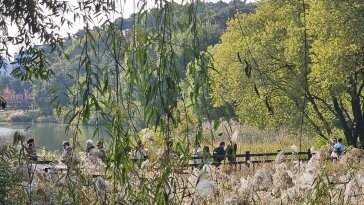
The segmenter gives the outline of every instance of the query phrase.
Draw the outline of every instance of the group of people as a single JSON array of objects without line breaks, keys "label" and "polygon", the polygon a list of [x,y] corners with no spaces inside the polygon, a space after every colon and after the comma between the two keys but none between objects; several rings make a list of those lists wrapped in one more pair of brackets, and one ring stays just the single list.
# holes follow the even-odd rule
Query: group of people
[{"label": "group of people", "polygon": [[[222,164],[220,163],[226,159],[226,157],[230,164],[236,162],[236,157],[237,145],[236,143],[232,143],[228,145],[226,149],[225,148],[225,142],[222,141],[213,151],[213,155],[210,154],[208,146],[204,146],[203,150],[200,145],[201,144],[196,144],[195,149],[194,147],[193,154],[194,164],[210,164],[212,159],[216,166],[218,166]],[[341,138],[335,139],[337,138],[334,138],[333,143],[333,149],[331,155],[331,159],[333,160],[337,160],[343,155],[345,151],[343,143]]]},{"label": "group of people", "polygon": [[[96,148],[93,144],[93,140],[87,140],[86,143],[86,153],[87,157],[94,158],[100,158],[104,163],[106,160],[106,150],[103,145],[103,142],[99,141],[96,144]],[[24,147],[27,154],[28,159],[32,161],[38,161],[38,157],[37,155],[35,143],[35,138],[31,138],[27,140],[27,146]],[[69,164],[72,158],[73,150],[69,142],[68,141],[64,141],[62,145],[63,149],[60,161],[65,164]]]},{"label": "group of people", "polygon": [[[105,162],[107,157],[106,150],[102,141],[98,141],[95,147],[92,140],[87,140],[86,143],[86,147],[85,152],[87,157],[92,160],[100,158],[99,159],[104,162]],[[62,156],[61,154],[60,162],[64,163],[64,164],[68,165],[72,164],[73,154],[73,149],[69,141],[64,141],[62,145],[63,147]],[[28,159],[32,161],[38,161],[38,158],[35,143],[35,139],[33,138],[29,138],[31,139],[27,140],[27,145],[24,147],[27,155]],[[132,157],[136,159],[136,161],[141,162],[147,159],[147,152],[142,143],[141,140],[138,140],[136,146],[135,150]],[[128,154],[131,150],[131,148],[128,152]]]},{"label": "group of people", "polygon": [[228,145],[226,149],[225,148],[225,142],[221,141],[223,142],[220,142],[219,146],[214,149],[212,156],[210,153],[209,148],[208,146],[204,146],[203,150],[200,145],[201,144],[196,144],[196,145],[193,152],[194,158],[194,163],[197,164],[210,164],[211,162],[211,157],[215,163],[216,167],[217,166],[221,165],[221,162],[225,160],[227,158],[230,163],[232,162],[236,162],[236,157],[237,145],[236,143],[232,143]]},{"label": "group of people", "polygon": [[331,159],[333,160],[337,160],[343,155],[345,150],[344,151],[344,146],[342,142],[342,139],[340,138],[338,139],[334,138],[333,141],[333,149],[331,155]]},{"label": "group of people", "polygon": [[[96,148],[93,144],[93,141],[91,140],[87,140],[86,143],[86,151],[85,149],[86,155],[90,160],[99,159],[103,162],[107,161],[106,160],[106,150],[103,145],[103,142],[99,141],[96,144]],[[70,165],[72,162],[73,149],[72,148],[69,142],[70,141],[64,141],[62,145],[63,147],[63,151],[61,157],[61,162],[67,165]]]},{"label": "group of people", "polygon": [[211,156],[210,151],[208,146],[204,146],[203,149],[201,148],[200,144],[196,144],[196,145],[193,152],[194,162],[196,164],[210,164],[211,162]]},{"label": "group of people", "polygon": [[104,163],[106,160],[106,151],[104,147],[102,142],[100,141],[99,140],[96,144],[96,148],[93,144],[93,141],[91,140],[87,140],[86,143],[86,153],[87,157],[92,158],[100,158]]},{"label": "group of people", "polygon": [[[213,161],[217,167],[226,159],[230,162],[236,162],[236,158],[237,144],[233,143],[229,144],[225,150],[225,142],[222,141],[213,151],[213,154],[211,155],[209,146],[205,145],[202,149],[199,143],[197,143],[193,151],[194,161],[195,164],[209,164]],[[105,162],[107,157],[103,142],[99,141],[97,142],[95,147],[92,140],[86,140],[86,153],[87,157],[95,159],[99,158],[101,161]],[[63,146],[63,150],[60,161],[68,165],[71,161],[73,153],[73,149],[68,141],[64,141],[62,145]],[[35,143],[35,139],[31,138],[27,140],[27,145],[25,148],[27,155],[28,159],[34,161],[38,160]],[[340,158],[344,152],[344,146],[341,138],[334,140],[333,150],[331,156],[332,160],[336,160]],[[134,158],[139,162],[141,162],[147,159],[147,152],[144,148],[142,142],[139,140],[137,143],[135,151],[133,154]]]}]

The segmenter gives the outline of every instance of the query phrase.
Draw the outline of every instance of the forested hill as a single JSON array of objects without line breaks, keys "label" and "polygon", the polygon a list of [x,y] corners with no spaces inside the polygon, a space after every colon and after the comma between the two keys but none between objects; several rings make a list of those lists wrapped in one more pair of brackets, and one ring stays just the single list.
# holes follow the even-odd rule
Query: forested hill
[{"label": "forested hill", "polygon": [[[199,7],[197,13],[201,18],[202,22],[212,22],[220,25],[222,29],[226,29],[227,25],[226,23],[229,18],[233,18],[236,14],[236,10],[242,13],[254,13],[257,5],[253,3],[249,3],[245,0],[237,0],[235,1],[231,1],[228,3],[221,1],[214,3],[210,2],[198,1]],[[115,22],[119,27],[119,29],[130,29],[132,26],[134,21],[137,17],[137,13],[133,13],[130,17],[126,19],[118,18]],[[188,10],[189,4],[185,5],[177,4],[179,3],[174,3],[175,13],[182,13],[187,14]],[[151,11],[152,13],[157,11],[157,9],[152,9]]]},{"label": "forested hill", "polygon": [[[199,17],[200,22],[203,30],[206,31],[204,38],[200,38],[200,50],[204,50],[211,45],[217,44],[221,35],[226,31],[227,27],[227,21],[232,18],[234,18],[237,12],[249,14],[250,13],[254,13],[256,8],[256,4],[252,3],[247,3],[247,0],[235,0],[228,3],[221,1],[215,3],[209,2],[198,2],[197,10],[195,11]],[[117,18],[114,23],[120,31],[129,31],[133,26],[134,22],[138,20],[138,14],[134,13],[128,18]],[[184,20],[189,18],[190,4],[182,5],[174,2],[173,6],[175,15],[179,20]],[[154,25],[155,21],[154,17],[159,10],[154,8],[150,10],[145,24],[150,27]],[[82,29],[75,34],[75,37],[79,38],[85,35],[86,32]]]}]

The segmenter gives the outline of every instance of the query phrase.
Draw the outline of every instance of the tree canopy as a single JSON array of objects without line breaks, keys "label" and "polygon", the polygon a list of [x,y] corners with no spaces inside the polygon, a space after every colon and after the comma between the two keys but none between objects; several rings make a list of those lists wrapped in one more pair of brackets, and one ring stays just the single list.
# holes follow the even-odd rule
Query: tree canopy
[{"label": "tree canopy", "polygon": [[[260,3],[255,14],[246,15],[240,14],[234,19],[229,22],[228,31],[223,35],[221,44],[216,46],[214,55],[216,71],[211,71],[214,101],[216,106],[229,102],[235,104],[241,120],[247,123],[263,126],[273,126],[290,125],[296,128],[300,123],[302,114],[305,119],[306,129],[314,131],[324,138],[328,138],[333,132],[334,128],[342,129],[349,144],[356,145],[357,137],[361,135],[363,108],[362,98],[363,34],[363,1],[265,1]],[[364,139],[360,138],[362,143]]]}]

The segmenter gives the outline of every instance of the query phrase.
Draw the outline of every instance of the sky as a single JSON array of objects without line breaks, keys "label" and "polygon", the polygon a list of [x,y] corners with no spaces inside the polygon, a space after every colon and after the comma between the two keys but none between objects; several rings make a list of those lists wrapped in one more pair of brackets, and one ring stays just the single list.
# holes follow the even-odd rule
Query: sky
[{"label": "sky", "polygon": [[[128,18],[132,13],[136,13],[138,11],[138,7],[137,2],[140,0],[119,0],[120,4],[119,4],[121,12],[118,14],[112,14],[108,16],[108,18],[113,19],[123,16],[124,18]],[[77,22],[76,22],[72,28],[66,27],[68,26],[63,26],[59,32],[61,35],[66,37],[68,32],[69,33],[73,34],[75,33],[79,30],[83,28],[85,24],[83,22],[79,21]],[[9,53],[12,55],[17,52],[20,48],[20,46],[18,46],[8,45],[9,49]],[[14,27],[10,27],[9,32],[13,36],[16,32],[17,34],[17,29]],[[189,2],[192,0],[173,0],[178,3],[184,3]],[[155,0],[148,0],[148,2],[152,2],[148,5],[148,8],[152,8],[154,4]],[[98,26],[97,22],[102,19],[99,19],[95,20],[92,26]],[[72,4],[77,4],[77,0],[67,0]],[[204,0],[207,2],[217,2],[222,1],[220,0]],[[224,2],[230,2],[234,0],[232,0],[221,0]],[[70,15],[71,16],[69,16],[65,18],[71,19],[74,17]],[[252,2],[255,0],[249,0],[246,2]],[[36,39],[35,42],[36,44]]]}]

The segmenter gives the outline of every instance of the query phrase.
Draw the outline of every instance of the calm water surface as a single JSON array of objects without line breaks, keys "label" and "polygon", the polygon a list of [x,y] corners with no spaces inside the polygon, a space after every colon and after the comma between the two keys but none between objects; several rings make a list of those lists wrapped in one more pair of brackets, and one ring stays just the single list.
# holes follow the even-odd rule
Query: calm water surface
[{"label": "calm water surface", "polygon": [[[0,132],[9,132],[9,129],[24,129],[29,126],[31,126],[30,131],[30,136],[36,140],[36,146],[40,147],[44,147],[45,149],[50,151],[54,151],[58,150],[60,153],[62,150],[62,142],[66,140],[72,141],[72,135],[65,132],[66,126],[65,124],[60,124],[38,123],[2,123],[0,126]],[[86,127],[81,127],[82,133],[80,137],[80,141],[83,142],[87,139],[92,139],[96,141],[103,136],[97,136],[94,138],[92,138],[93,133],[95,128],[91,126]]]}]

